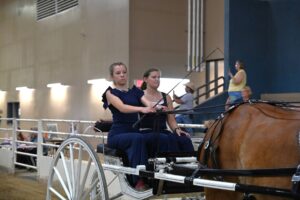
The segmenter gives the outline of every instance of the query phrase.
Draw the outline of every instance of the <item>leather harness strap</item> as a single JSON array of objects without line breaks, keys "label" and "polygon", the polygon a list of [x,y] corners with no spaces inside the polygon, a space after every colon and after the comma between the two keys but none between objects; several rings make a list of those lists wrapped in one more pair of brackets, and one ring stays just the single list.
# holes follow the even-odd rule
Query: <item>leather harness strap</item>
[{"label": "leather harness strap", "polygon": [[219,168],[218,161],[218,156],[217,152],[219,147],[219,140],[218,140],[220,136],[223,131],[223,123],[224,115],[222,115],[213,123],[212,127],[214,127],[214,129],[210,135],[208,136],[209,138],[208,139],[204,138],[204,139],[199,147],[199,152],[201,152],[204,148],[204,154],[200,162],[202,165],[207,166],[209,158],[211,158],[212,166],[212,167],[217,169]]},{"label": "leather harness strap", "polygon": [[204,154],[201,160],[199,159],[200,164],[207,167],[209,158],[211,159],[212,168],[218,169],[219,168],[218,157],[219,143],[219,139],[223,131],[224,127],[224,120],[226,120],[226,114],[229,114],[234,110],[240,105],[245,103],[240,103],[232,106],[218,117],[211,126],[214,129],[208,137],[210,138],[206,139],[206,137],[205,137],[198,149],[199,154],[204,148]]}]

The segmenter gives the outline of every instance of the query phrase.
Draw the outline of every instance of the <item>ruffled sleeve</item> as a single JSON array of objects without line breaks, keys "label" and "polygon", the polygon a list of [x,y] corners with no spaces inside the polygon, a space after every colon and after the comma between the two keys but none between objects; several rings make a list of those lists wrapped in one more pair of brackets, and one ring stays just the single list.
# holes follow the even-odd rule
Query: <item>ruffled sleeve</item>
[{"label": "ruffled sleeve", "polygon": [[103,108],[106,109],[107,109],[109,105],[108,106],[108,102],[106,97],[106,93],[107,91],[111,91],[113,89],[109,86],[102,95]]},{"label": "ruffled sleeve", "polygon": [[137,97],[139,99],[143,98],[141,97],[144,96],[144,91],[138,88],[134,85],[133,84],[132,90]]}]

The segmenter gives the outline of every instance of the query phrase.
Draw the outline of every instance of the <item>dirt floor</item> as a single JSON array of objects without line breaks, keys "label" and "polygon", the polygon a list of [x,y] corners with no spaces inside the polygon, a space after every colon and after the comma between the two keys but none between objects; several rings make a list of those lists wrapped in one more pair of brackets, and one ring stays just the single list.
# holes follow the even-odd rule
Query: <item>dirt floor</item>
[{"label": "dirt floor", "polygon": [[35,173],[29,172],[25,170],[18,172],[17,175],[8,174],[7,172],[0,170],[0,200],[44,200],[46,196],[46,183],[41,182],[37,181],[35,177]]}]

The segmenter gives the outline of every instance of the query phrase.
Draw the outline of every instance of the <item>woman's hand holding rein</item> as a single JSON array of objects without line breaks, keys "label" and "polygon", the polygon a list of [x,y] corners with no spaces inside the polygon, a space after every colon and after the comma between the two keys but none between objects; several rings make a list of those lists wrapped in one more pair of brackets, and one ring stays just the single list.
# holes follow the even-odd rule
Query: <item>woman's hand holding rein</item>
[{"label": "woman's hand holding rein", "polygon": [[151,113],[156,112],[156,109],[152,107],[140,107],[141,109],[140,113],[141,112],[145,114],[146,113]]},{"label": "woman's hand holding rein", "polygon": [[182,130],[178,127],[177,126],[174,130],[174,133],[178,135],[179,136],[186,135],[184,136],[190,137],[190,134]]}]

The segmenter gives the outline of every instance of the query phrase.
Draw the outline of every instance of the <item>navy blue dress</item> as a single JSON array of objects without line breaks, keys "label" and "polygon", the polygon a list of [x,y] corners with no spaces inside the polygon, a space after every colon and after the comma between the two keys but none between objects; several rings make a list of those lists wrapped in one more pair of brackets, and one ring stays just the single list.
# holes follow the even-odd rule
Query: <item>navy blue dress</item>
[{"label": "navy blue dress", "polygon": [[[170,132],[167,128],[167,113],[149,113],[145,115],[140,123],[140,127],[143,133],[148,133],[144,135],[147,139],[147,146],[150,156],[155,156],[159,152],[190,152],[194,151],[192,142],[189,137],[183,136],[179,136],[175,133]],[[162,92],[163,100],[160,105],[167,106],[167,101],[166,94]]]},{"label": "navy blue dress", "polygon": [[107,145],[111,148],[119,149],[126,152],[129,161],[130,167],[134,168],[138,165],[147,165],[148,154],[145,140],[142,134],[139,132],[138,128],[132,128],[133,124],[138,120],[138,113],[123,113],[121,112],[111,104],[108,105],[108,102],[106,98],[106,93],[108,89],[114,95],[120,98],[121,101],[125,104],[135,106],[142,106],[141,98],[144,94],[142,90],[138,89],[135,85],[127,91],[122,91],[109,87],[102,96],[103,106],[105,109],[109,108],[112,113],[113,121],[112,126],[109,132],[108,136]]}]

